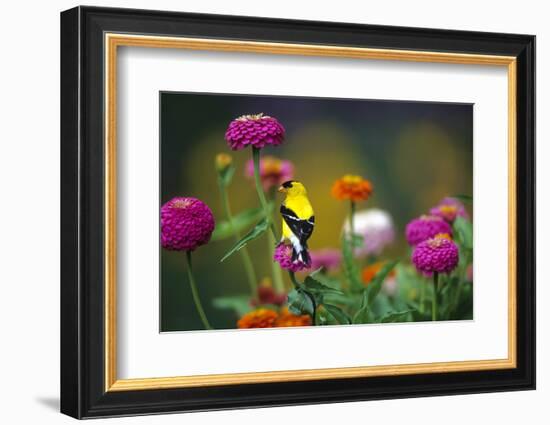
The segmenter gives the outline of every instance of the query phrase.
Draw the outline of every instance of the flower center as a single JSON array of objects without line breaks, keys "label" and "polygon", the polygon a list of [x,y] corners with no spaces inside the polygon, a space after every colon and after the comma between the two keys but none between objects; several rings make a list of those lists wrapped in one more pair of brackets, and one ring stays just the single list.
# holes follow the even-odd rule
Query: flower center
[{"label": "flower center", "polygon": [[183,209],[191,205],[192,203],[193,202],[189,199],[177,199],[172,203],[172,207],[174,208]]},{"label": "flower center", "polygon": [[269,118],[269,116],[262,114],[264,113],[261,113],[257,114],[243,115],[237,118],[236,120],[241,121],[255,120],[259,120],[263,118]]},{"label": "flower center", "polygon": [[456,206],[448,205],[443,205],[439,207],[439,209],[440,211],[445,214],[452,214],[456,213],[457,209],[457,207]]},{"label": "flower center", "polygon": [[438,248],[442,246],[445,242],[446,238],[440,237],[436,237],[432,239],[430,239],[427,241],[428,245],[432,248]]},{"label": "flower center", "polygon": [[348,174],[342,177],[342,181],[346,184],[347,184],[351,185],[360,183],[363,180],[361,176]]}]

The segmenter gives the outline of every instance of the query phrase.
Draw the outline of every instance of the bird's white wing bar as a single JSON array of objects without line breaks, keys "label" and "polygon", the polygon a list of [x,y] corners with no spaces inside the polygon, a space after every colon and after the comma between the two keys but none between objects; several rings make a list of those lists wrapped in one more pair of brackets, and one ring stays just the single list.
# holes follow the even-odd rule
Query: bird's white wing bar
[{"label": "bird's white wing bar", "polygon": [[303,221],[301,219],[295,216],[290,215],[286,214],[282,214],[283,217],[289,219],[299,222],[299,221]]}]

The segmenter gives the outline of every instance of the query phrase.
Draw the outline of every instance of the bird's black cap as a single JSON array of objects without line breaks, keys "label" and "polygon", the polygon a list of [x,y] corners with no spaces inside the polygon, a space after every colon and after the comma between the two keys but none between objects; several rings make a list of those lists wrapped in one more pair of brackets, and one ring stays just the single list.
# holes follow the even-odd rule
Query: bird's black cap
[{"label": "bird's black cap", "polygon": [[292,183],[295,181],[292,180],[290,180],[285,182],[282,184],[282,188],[283,187],[287,189],[292,187]]}]

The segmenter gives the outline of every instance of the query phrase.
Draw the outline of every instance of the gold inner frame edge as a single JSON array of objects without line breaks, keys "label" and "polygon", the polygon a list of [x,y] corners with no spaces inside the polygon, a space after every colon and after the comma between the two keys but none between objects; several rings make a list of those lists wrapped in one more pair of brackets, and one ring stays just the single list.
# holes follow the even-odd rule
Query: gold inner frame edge
[{"label": "gold inner frame edge", "polygon": [[[516,223],[516,87],[517,83],[516,57],[506,56],[350,47],[211,39],[170,37],[106,33],[104,38],[105,54],[105,127],[104,131],[105,161],[105,283],[105,371],[104,375],[105,391],[127,391],[245,384],[384,376],[406,375],[422,373],[441,373],[506,369],[515,368],[517,364],[516,341],[517,322],[516,275],[517,234]],[[117,379],[116,324],[116,161],[116,146],[117,52],[119,46],[134,47],[163,48],[269,54],[332,57],[379,60],[501,66],[507,67],[508,77],[508,306],[508,357],[504,359],[463,361],[333,368],[261,372],[165,377]]]}]

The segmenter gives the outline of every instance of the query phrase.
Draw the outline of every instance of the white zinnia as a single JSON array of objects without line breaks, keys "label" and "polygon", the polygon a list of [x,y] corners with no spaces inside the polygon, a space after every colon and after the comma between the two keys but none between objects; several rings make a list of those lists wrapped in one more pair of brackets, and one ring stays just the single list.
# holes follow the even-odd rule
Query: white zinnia
[{"label": "white zinnia", "polygon": [[[373,208],[356,212],[354,216],[354,233],[364,238],[364,245],[355,249],[356,256],[378,255],[382,252],[384,248],[393,242],[395,237],[394,223],[389,213],[380,209]],[[349,220],[346,220],[344,227],[344,232],[349,233],[350,229]]]}]

